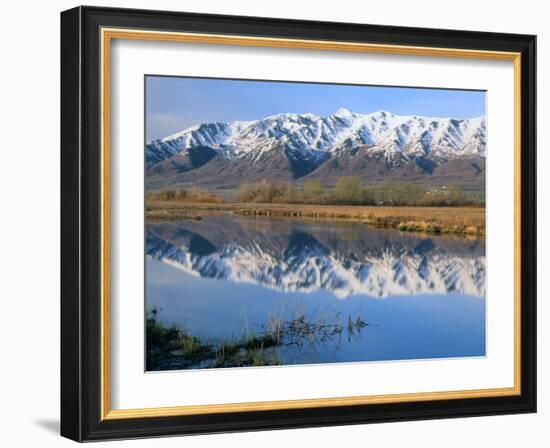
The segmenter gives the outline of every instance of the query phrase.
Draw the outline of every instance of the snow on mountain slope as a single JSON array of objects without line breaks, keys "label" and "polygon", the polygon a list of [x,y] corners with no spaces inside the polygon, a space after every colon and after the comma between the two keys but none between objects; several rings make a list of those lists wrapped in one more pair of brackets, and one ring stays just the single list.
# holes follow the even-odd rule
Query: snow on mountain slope
[{"label": "snow on mountain slope", "polygon": [[485,158],[486,150],[486,126],[484,117],[458,120],[451,118],[434,118],[414,116],[400,116],[384,111],[367,114],[354,113],[347,109],[341,109],[325,118],[309,113],[304,114],[284,113],[271,116],[259,120],[227,123],[203,123],[162,139],[155,140],[147,144],[146,153],[147,168],[152,166],[188,148],[196,146],[207,146],[217,149],[220,154],[229,159],[241,157],[252,154],[251,161],[258,160],[263,153],[282,144],[285,149],[305,157],[326,160],[326,153],[340,155],[360,145],[369,145],[372,152],[383,151],[388,157],[397,152],[409,158],[419,158],[430,156],[449,158],[465,155],[478,155]]},{"label": "snow on mountain slope", "polygon": [[[240,132],[252,122],[238,122],[227,123],[206,123],[194,126],[185,130],[162,139],[155,140],[148,144],[146,152],[146,163],[148,168],[183,151],[189,147],[202,146],[218,147],[234,135]],[[232,153],[227,156],[234,155]]]}]

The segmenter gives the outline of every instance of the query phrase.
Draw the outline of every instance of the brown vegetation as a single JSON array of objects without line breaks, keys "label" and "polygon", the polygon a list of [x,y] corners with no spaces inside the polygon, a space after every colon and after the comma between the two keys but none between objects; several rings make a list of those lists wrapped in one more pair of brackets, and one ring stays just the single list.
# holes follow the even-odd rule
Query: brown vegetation
[{"label": "brown vegetation", "polygon": [[473,198],[455,186],[431,187],[416,184],[388,182],[366,188],[357,176],[344,176],[339,178],[335,186],[330,190],[318,179],[306,180],[301,188],[284,181],[245,183],[238,189],[236,202],[227,202],[220,196],[199,188],[165,190],[148,193],[146,202],[147,218],[155,220],[188,219],[201,219],[203,214],[219,211],[229,211],[243,216],[297,218],[360,221],[370,226],[384,228],[394,228],[402,231],[481,236],[485,235],[485,211],[483,202],[475,202]]},{"label": "brown vegetation", "polygon": [[351,221],[360,222],[372,227],[397,229],[403,231],[426,232],[425,233],[485,236],[485,207],[423,207],[401,206],[397,207],[383,206],[359,206],[303,204],[299,208],[292,204],[221,203],[215,204],[204,204],[176,203],[172,201],[153,201],[147,203],[147,218],[156,220],[173,219],[199,219],[203,216],[222,212],[233,213],[244,216],[261,217]]},{"label": "brown vegetation", "polygon": [[423,185],[407,183],[387,182],[373,186],[367,187],[362,184],[360,178],[356,176],[343,176],[338,179],[334,188],[329,190],[317,179],[306,180],[301,189],[288,182],[278,181],[272,182],[262,181],[254,183],[246,183],[241,185],[237,196],[238,202],[251,203],[308,204],[325,205],[368,205],[417,206],[455,206],[474,205],[475,199],[456,186],[448,186],[437,188],[430,187]]},{"label": "brown vegetation", "polygon": [[187,189],[180,188],[163,190],[147,193],[147,202],[156,201],[174,201],[179,202],[202,203],[220,203],[224,202],[223,198],[206,190],[196,187],[192,187]]}]

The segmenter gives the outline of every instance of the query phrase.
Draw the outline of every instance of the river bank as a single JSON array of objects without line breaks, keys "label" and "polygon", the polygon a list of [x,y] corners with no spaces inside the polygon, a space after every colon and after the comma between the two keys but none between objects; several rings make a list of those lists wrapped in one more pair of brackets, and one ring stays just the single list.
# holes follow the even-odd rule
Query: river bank
[{"label": "river bank", "polygon": [[164,220],[195,219],[199,220],[204,216],[221,212],[260,218],[264,217],[275,218],[300,219],[333,220],[360,222],[372,227],[383,228],[390,228],[408,232],[419,232],[435,234],[446,234],[485,237],[485,207],[407,207],[369,206],[350,206],[291,204],[222,203],[199,203],[168,201],[148,201],[146,205],[146,218],[153,221]]}]

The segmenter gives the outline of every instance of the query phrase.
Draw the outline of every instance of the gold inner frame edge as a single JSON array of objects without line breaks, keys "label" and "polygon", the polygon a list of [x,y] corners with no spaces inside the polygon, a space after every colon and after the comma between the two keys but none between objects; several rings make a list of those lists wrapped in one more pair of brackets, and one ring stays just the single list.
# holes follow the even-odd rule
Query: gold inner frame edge
[{"label": "gold inner frame edge", "polygon": [[[521,53],[450,48],[428,47],[314,40],[271,38],[209,34],[148,31],[133,29],[102,28],[100,33],[101,49],[101,212],[101,323],[100,348],[101,364],[100,381],[101,389],[100,406],[101,420],[160,417],[273,410],[300,409],[388,403],[511,396],[521,394],[521,227]],[[234,403],[126,409],[111,409],[110,366],[110,151],[110,49],[112,39],[121,39],[227,45],[252,46],[281,48],[374,53],[437,57],[449,57],[513,61],[514,67],[514,263],[514,387],[498,388],[360,396]]]}]

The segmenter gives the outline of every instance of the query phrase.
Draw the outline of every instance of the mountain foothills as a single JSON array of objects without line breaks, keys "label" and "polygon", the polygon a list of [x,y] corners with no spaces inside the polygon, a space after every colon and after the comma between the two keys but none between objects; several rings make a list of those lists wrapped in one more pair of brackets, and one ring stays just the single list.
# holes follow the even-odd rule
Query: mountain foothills
[{"label": "mountain foothills", "polygon": [[326,186],[334,185],[340,176],[359,176],[364,183],[369,184],[385,181],[419,182],[436,185],[460,184],[483,189],[485,180],[486,124],[484,117],[467,119],[435,118],[416,116],[399,116],[386,111],[364,114],[355,113],[345,109],[341,109],[325,118],[309,113],[304,114],[284,113],[253,121],[238,121],[227,123],[203,123],[162,139],[154,140],[146,145],[147,188],[154,189],[177,185],[196,185],[214,189],[232,189],[245,182],[282,180],[299,183],[311,178],[321,179]]}]

